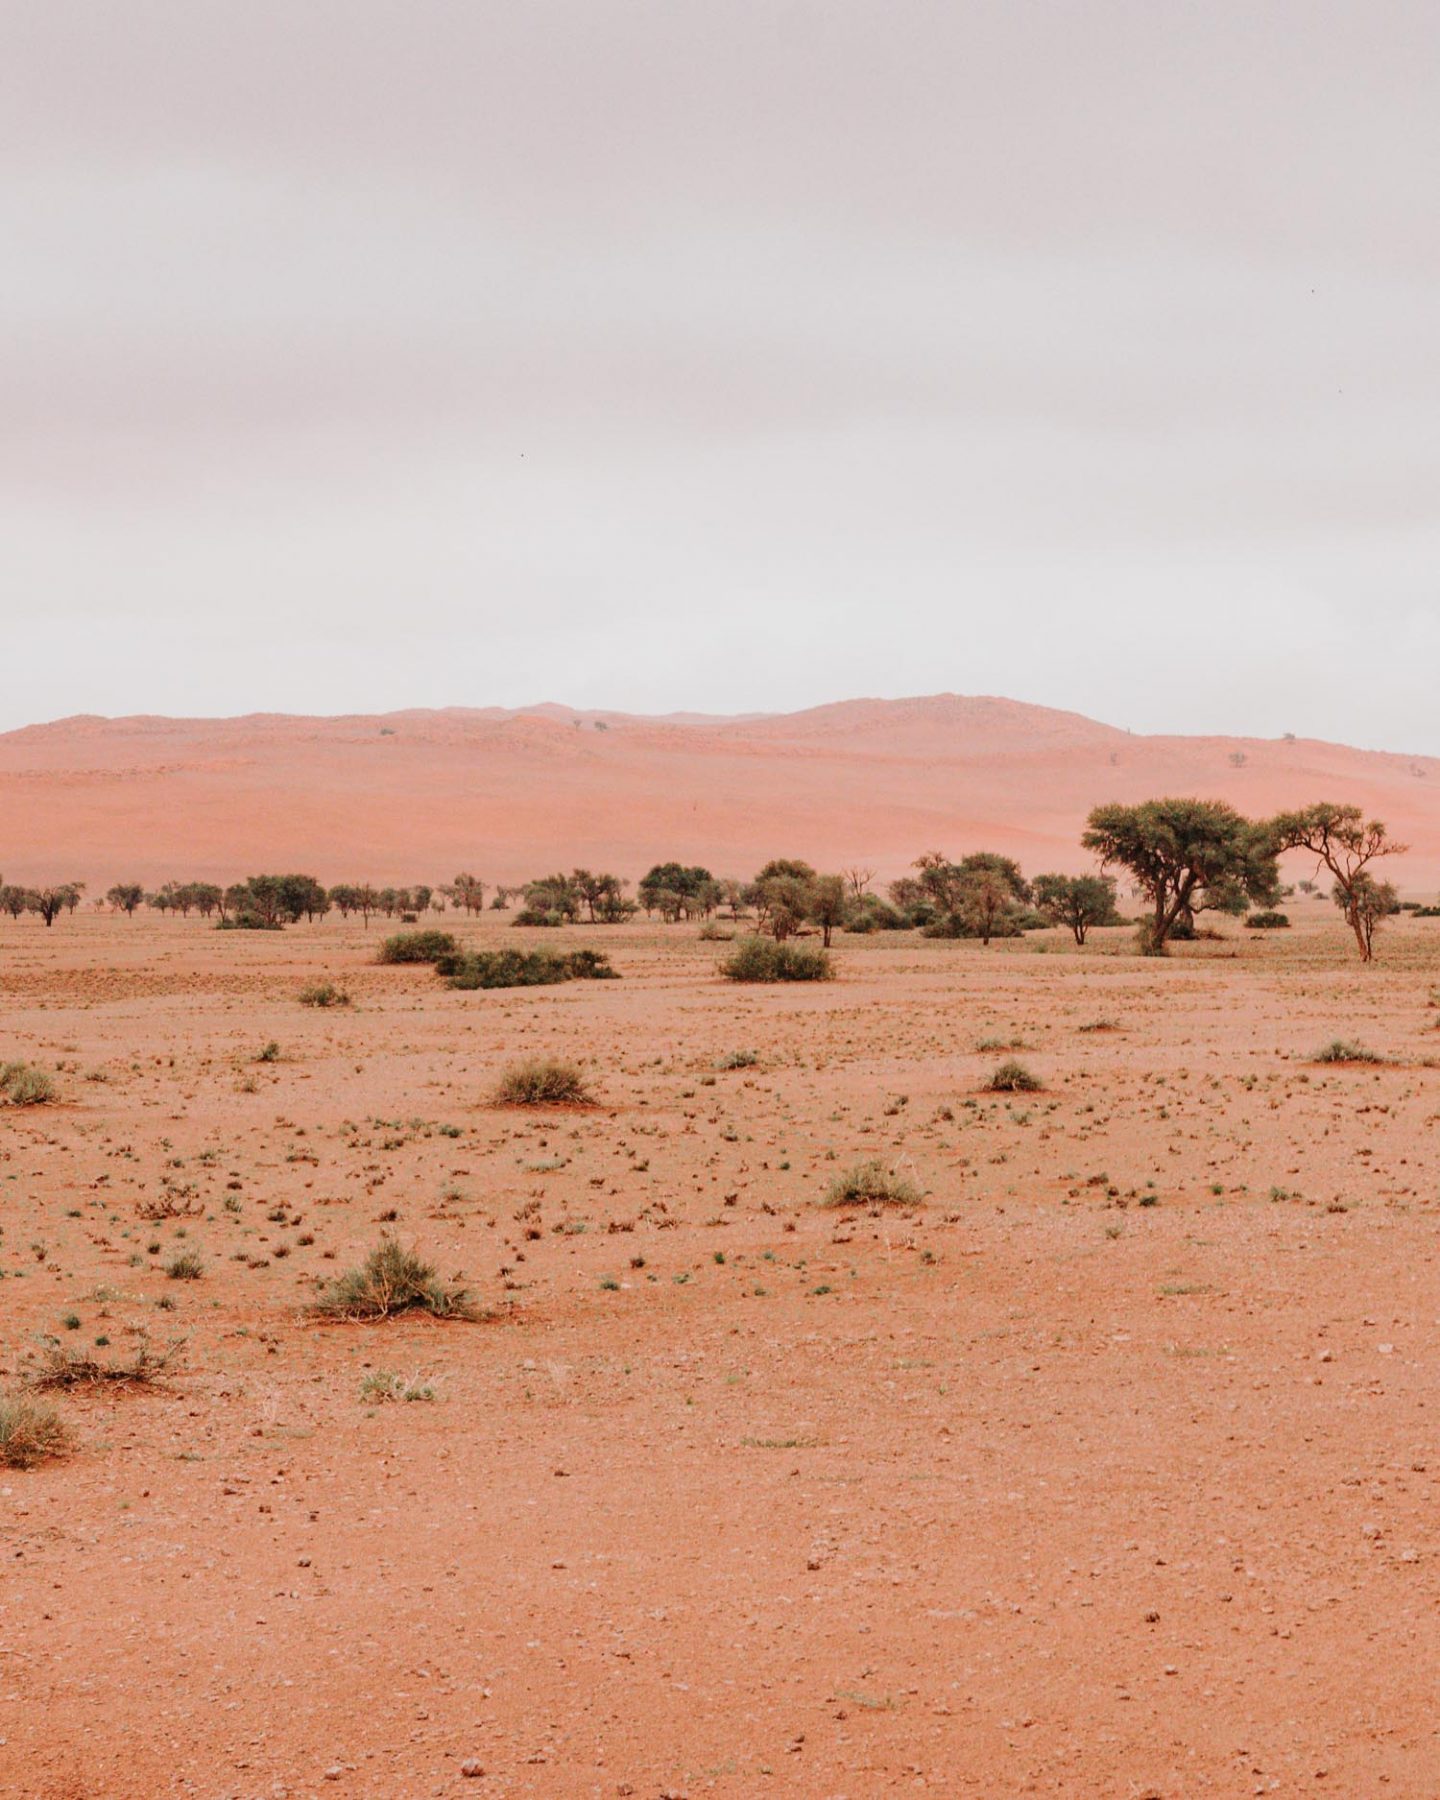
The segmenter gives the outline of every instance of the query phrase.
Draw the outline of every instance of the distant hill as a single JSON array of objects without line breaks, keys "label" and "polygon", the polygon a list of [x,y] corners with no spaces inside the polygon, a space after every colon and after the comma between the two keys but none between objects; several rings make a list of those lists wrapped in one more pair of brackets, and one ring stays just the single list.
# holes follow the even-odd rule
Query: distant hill
[{"label": "distant hill", "polygon": [[1440,759],[1356,750],[1315,740],[1139,736],[1072,714],[998,698],[942,695],[911,699],[846,701],[789,714],[724,718],[683,715],[655,718],[557,707],[422,710],[328,718],[261,714],[223,720],[79,716],[0,735],[0,870],[11,880],[222,878],[260,869],[301,868],[328,880],[439,881],[466,867],[491,880],[515,881],[561,866],[594,865],[635,877],[660,858],[702,861],[718,874],[747,875],[771,855],[799,855],[825,868],[860,863],[890,877],[925,849],[993,849],[1017,856],[1028,870],[1086,867],[1076,839],[1095,803],[1182,792],[1225,798],[1254,815],[1323,798],[1357,803],[1413,847],[1392,872],[1409,893],[1440,887]]}]

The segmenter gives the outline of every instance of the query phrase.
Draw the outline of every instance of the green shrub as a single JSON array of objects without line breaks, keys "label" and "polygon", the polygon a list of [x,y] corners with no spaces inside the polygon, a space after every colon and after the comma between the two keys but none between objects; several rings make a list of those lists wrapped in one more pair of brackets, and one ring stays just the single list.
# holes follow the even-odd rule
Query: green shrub
[{"label": "green shrub", "polygon": [[1321,1064],[1378,1064],[1386,1061],[1383,1056],[1353,1040],[1335,1039],[1316,1052],[1311,1060]]},{"label": "green shrub", "polygon": [[324,1317],[356,1321],[381,1320],[409,1310],[422,1310],[442,1319],[473,1319],[479,1315],[464,1287],[446,1287],[438,1278],[434,1268],[395,1240],[387,1237],[368,1255],[362,1266],[344,1273],[322,1291],[314,1309]]},{"label": "green shrub", "polygon": [[1286,929],[1290,927],[1290,920],[1284,912],[1272,910],[1251,913],[1245,920],[1246,927],[1253,930],[1271,930]]},{"label": "green shrub", "polygon": [[719,965],[721,974],[736,982],[778,982],[825,980],[833,978],[831,959],[823,948],[776,941],[766,937],[750,936],[740,940],[731,955]]},{"label": "green shrub", "polygon": [[1008,1059],[997,1066],[986,1084],[990,1092],[1039,1092],[1043,1087],[1043,1082],[1022,1063],[1014,1059]]},{"label": "green shrub", "polygon": [[829,1207],[869,1205],[889,1205],[912,1206],[920,1204],[923,1195],[915,1183],[888,1168],[879,1158],[862,1161],[836,1176],[828,1186],[823,1203]]},{"label": "green shrub", "polygon": [[321,1008],[342,1007],[351,1005],[351,997],[348,991],[328,982],[311,984],[302,989],[298,996],[299,1003],[308,1007]]},{"label": "green shrub", "polygon": [[558,911],[527,906],[520,911],[512,922],[514,926],[553,928],[559,927],[565,923],[565,915]]},{"label": "green shrub", "polygon": [[437,929],[396,933],[383,941],[376,959],[383,964],[437,964],[441,959],[455,954],[459,947],[452,934]]},{"label": "green shrub", "polygon": [[514,1065],[503,1073],[495,1091],[495,1103],[512,1106],[590,1104],[592,1099],[581,1071],[576,1065],[555,1059],[531,1058]]},{"label": "green shrub", "polygon": [[569,952],[542,950],[527,952],[511,949],[497,951],[460,953],[440,958],[435,967],[452,989],[469,990],[548,985],[582,979],[618,979],[618,974],[603,953],[586,949]]},{"label": "green shrub", "polygon": [[51,1408],[24,1395],[0,1397],[0,1465],[15,1469],[26,1470],[63,1453],[69,1444],[69,1435],[58,1414]]},{"label": "green shrub", "polygon": [[16,1107],[51,1103],[56,1097],[56,1088],[53,1078],[44,1071],[23,1061],[0,1064],[0,1100]]},{"label": "green shrub", "polygon": [[245,912],[218,921],[214,929],[222,931],[242,930],[253,931],[278,931],[284,928],[278,920],[268,920],[257,914]]}]

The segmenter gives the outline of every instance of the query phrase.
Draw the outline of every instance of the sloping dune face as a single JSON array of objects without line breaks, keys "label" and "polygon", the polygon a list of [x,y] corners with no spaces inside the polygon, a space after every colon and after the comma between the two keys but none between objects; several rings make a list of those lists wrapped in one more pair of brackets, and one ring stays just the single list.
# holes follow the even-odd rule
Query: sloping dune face
[{"label": "sloping dune face", "polygon": [[261,715],[219,720],[78,717],[0,735],[0,868],[7,880],[227,878],[262,867],[303,867],[329,880],[436,881],[468,866],[492,880],[517,881],[557,865],[601,866],[633,877],[663,857],[702,862],[720,874],[746,875],[771,855],[798,855],[826,868],[861,864],[893,876],[923,850],[991,848],[1017,856],[1028,869],[1086,867],[1077,837],[1093,804],[1180,792],[1224,798],[1255,815],[1324,798],[1361,805],[1412,847],[1397,874],[1408,892],[1440,884],[1440,760],[1355,750],[1322,742],[1137,736],[1083,717],[997,698],[942,695],[897,701],[853,700],[786,715],[720,719],[573,712],[563,707],[456,709],[331,718]]}]

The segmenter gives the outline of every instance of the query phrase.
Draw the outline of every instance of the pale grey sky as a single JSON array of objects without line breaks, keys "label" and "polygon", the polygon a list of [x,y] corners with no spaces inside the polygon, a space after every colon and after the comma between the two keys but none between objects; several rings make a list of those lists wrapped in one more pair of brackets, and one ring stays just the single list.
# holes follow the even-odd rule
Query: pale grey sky
[{"label": "pale grey sky", "polygon": [[74,712],[334,711],[551,699],[640,710],[786,708],[862,694],[989,692],[1074,708],[1132,728],[1311,734],[1440,754],[1440,6],[1426,0],[129,0],[0,0],[0,607],[0,728]]}]

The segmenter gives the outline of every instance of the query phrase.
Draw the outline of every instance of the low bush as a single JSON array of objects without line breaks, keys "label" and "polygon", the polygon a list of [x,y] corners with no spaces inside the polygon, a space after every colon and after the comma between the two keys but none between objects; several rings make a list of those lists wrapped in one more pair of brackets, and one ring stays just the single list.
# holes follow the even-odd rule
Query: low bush
[{"label": "low bush", "polygon": [[188,1249],[178,1252],[165,1266],[165,1273],[171,1280],[199,1280],[205,1273],[205,1264],[203,1258],[197,1250]]},{"label": "low bush", "polygon": [[843,928],[847,933],[861,935],[881,931],[910,929],[910,921],[897,909],[875,895],[866,895],[849,905],[843,921]]},{"label": "low bush", "polygon": [[1014,1059],[1008,1059],[995,1068],[986,1084],[987,1090],[998,1093],[1013,1092],[1034,1092],[1042,1090],[1043,1082],[1021,1062]]},{"label": "low bush", "polygon": [[828,953],[821,947],[782,942],[765,937],[751,936],[739,941],[731,955],[719,965],[721,974],[736,982],[779,982],[825,980],[833,978],[833,967]]},{"label": "low bush", "polygon": [[760,1058],[755,1051],[746,1049],[730,1052],[718,1059],[714,1065],[717,1071],[730,1071],[758,1066]]},{"label": "low bush", "polygon": [[618,979],[618,974],[603,953],[586,949],[569,952],[545,950],[526,952],[508,949],[498,951],[461,953],[440,958],[435,967],[451,988],[462,990],[506,988],[553,984],[582,979]]},{"label": "low bush", "polygon": [[923,1195],[915,1183],[889,1168],[878,1158],[859,1162],[835,1177],[828,1187],[823,1202],[828,1207],[875,1205],[913,1206],[920,1204]]},{"label": "low bush", "polygon": [[1271,930],[1286,929],[1290,927],[1290,921],[1287,915],[1281,911],[1269,910],[1252,913],[1245,920],[1246,927],[1252,930]]},{"label": "low bush", "polygon": [[261,931],[279,931],[284,928],[279,921],[266,919],[254,913],[242,913],[234,916],[222,918],[217,922],[215,929],[222,931],[242,930]]},{"label": "low bush", "polygon": [[715,920],[707,920],[700,928],[698,935],[699,941],[714,942],[728,942],[733,940],[735,936],[734,931],[725,927]]},{"label": "low bush", "polygon": [[407,1311],[420,1310],[442,1319],[472,1319],[479,1316],[466,1288],[443,1285],[432,1266],[394,1239],[386,1238],[370,1252],[362,1266],[346,1272],[325,1288],[315,1303],[315,1310],[324,1317],[352,1321],[380,1321]]},{"label": "low bush", "polygon": [[15,1469],[26,1470],[63,1453],[68,1448],[69,1435],[58,1414],[51,1408],[24,1395],[0,1397],[0,1465]]},{"label": "low bush", "polygon": [[307,1007],[320,1008],[343,1007],[351,1005],[351,997],[348,991],[329,982],[311,984],[302,989],[298,996],[299,1003]]},{"label": "low bush", "polygon": [[51,1103],[56,1097],[56,1087],[53,1079],[47,1072],[23,1061],[0,1064],[0,1101],[15,1106],[29,1106]]},{"label": "low bush", "polygon": [[456,954],[459,947],[452,934],[437,929],[394,934],[383,941],[376,959],[383,964],[436,964],[442,959]]},{"label": "low bush", "polygon": [[565,922],[565,916],[558,911],[536,908],[527,906],[520,911],[512,922],[514,926],[553,928],[561,927]]},{"label": "low bush", "polygon": [[177,1361],[183,1348],[184,1338],[176,1339],[163,1350],[156,1350],[144,1337],[130,1358],[102,1358],[89,1349],[69,1350],[56,1340],[50,1339],[43,1345],[41,1364],[30,1378],[34,1386],[41,1389],[67,1389],[81,1387],[145,1386],[157,1380]]},{"label": "low bush", "polygon": [[1383,1056],[1356,1041],[1336,1038],[1315,1053],[1311,1060],[1320,1064],[1378,1064],[1386,1061]]},{"label": "low bush", "polygon": [[514,1065],[503,1073],[494,1095],[496,1104],[514,1106],[559,1105],[585,1105],[593,1102],[581,1071],[576,1065],[555,1059],[532,1058]]}]

